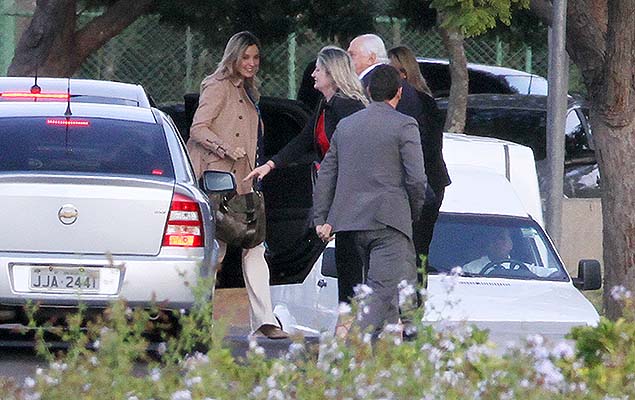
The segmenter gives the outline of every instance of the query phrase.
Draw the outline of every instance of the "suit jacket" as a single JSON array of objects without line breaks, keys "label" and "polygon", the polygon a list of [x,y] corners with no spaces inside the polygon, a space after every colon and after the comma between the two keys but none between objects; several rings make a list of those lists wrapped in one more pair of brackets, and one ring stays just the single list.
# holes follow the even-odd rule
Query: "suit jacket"
[{"label": "suit jacket", "polygon": [[424,155],[424,159],[428,181],[434,192],[438,192],[451,183],[447,168],[443,158],[443,120],[435,100],[427,94],[418,91],[411,85],[404,80],[402,83],[402,97],[396,108],[399,111],[416,119],[419,125],[420,137]]},{"label": "suit jacket", "polygon": [[[235,175],[238,193],[246,193],[252,191],[252,182],[242,182],[243,178],[254,168],[256,160],[258,133],[259,116],[255,105],[247,94],[242,81],[224,77],[219,75],[211,75],[202,80],[199,105],[194,115],[187,146],[196,176],[200,177],[205,170],[219,170],[231,172]],[[248,155],[234,162],[231,158],[224,154],[236,147],[243,147]]]},{"label": "suit jacket", "polygon": [[388,225],[412,238],[412,221],[420,215],[425,199],[427,182],[417,123],[413,118],[400,113],[384,102],[373,102],[366,108],[340,121],[331,141],[331,146],[321,165],[313,197],[314,207],[314,225],[329,223],[334,227],[334,232],[382,229]]},{"label": "suit jacket", "polygon": [[[437,193],[451,182],[443,156],[442,150],[443,144],[443,119],[434,99],[426,94],[418,91],[411,85],[406,80],[402,80],[402,97],[397,106],[397,111],[415,118],[419,124],[420,137],[425,164],[428,182],[433,191]],[[372,74],[372,69],[362,79],[362,83],[366,89]]]},{"label": "suit jacket", "polygon": [[365,108],[364,104],[358,100],[336,94],[328,102],[322,97],[314,113],[310,118],[303,130],[271,159],[277,167],[284,167],[296,160],[303,155],[311,152],[315,153],[315,160],[320,162],[323,155],[318,156],[319,152],[317,147],[315,135],[315,126],[320,115],[323,109],[325,113],[324,126],[327,137],[330,141],[333,133],[339,121],[343,118],[350,115],[355,112]]}]

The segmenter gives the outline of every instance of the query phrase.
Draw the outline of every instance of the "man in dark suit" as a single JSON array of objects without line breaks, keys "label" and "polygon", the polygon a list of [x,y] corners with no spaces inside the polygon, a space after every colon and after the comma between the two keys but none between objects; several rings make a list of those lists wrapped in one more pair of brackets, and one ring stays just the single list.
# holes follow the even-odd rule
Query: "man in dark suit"
[{"label": "man in dark suit", "polygon": [[394,110],[402,94],[400,75],[397,70],[387,64],[376,67],[370,79],[368,88],[373,102],[366,108],[340,121],[333,136],[330,149],[321,165],[314,194],[314,222],[317,234],[325,241],[335,232],[347,232],[352,236],[363,263],[364,283],[373,290],[367,301],[368,313],[363,315],[360,324],[362,329],[373,326],[377,335],[386,323],[397,323],[399,318],[398,285],[402,280],[416,285],[416,272],[414,248],[412,241],[412,221],[420,215],[424,203],[427,184],[417,122],[412,118]]}]

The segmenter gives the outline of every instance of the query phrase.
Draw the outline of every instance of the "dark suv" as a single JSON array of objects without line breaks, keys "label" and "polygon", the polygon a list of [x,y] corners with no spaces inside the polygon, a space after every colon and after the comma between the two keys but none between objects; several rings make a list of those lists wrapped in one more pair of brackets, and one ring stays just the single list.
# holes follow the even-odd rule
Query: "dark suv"
[{"label": "dark suv", "polygon": [[[547,173],[546,156],[546,139],[547,97],[532,95],[468,94],[465,134],[499,138],[528,146],[533,149],[542,190]],[[565,163],[564,194],[568,197],[600,197],[598,169],[592,144],[592,134],[588,119],[589,110],[587,104],[582,100],[569,97],[568,101],[564,136],[565,142]],[[447,110],[448,99],[438,99],[437,104],[442,111]]]},{"label": "dark suv", "polygon": [[[510,68],[505,67],[468,63],[468,93],[472,94],[491,93],[537,95],[547,95],[547,80],[541,76]],[[435,97],[447,97],[449,94],[451,82],[448,60],[425,58],[418,58],[417,60],[421,71]]]}]

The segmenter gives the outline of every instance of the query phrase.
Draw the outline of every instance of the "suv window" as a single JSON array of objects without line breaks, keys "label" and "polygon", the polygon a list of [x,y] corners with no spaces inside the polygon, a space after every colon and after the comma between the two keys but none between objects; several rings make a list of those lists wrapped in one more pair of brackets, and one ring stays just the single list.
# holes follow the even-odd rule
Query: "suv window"
[{"label": "suv window", "polygon": [[589,140],[586,134],[584,126],[576,110],[571,110],[566,117],[565,128],[565,153],[566,159],[573,159],[592,156],[593,152],[589,145]]},{"label": "suv window", "polygon": [[[169,152],[163,130],[159,125],[139,122],[93,118],[76,118],[88,122],[88,126],[67,126],[63,124],[64,119],[39,117],[19,118],[0,118],[0,171],[41,171],[136,175],[160,176],[173,179],[174,173]],[[63,123],[58,125],[49,123],[52,119]]]},{"label": "suv window", "polygon": [[546,125],[546,115],[544,111],[538,110],[534,110],[499,108],[487,108],[477,109],[471,108],[467,110],[465,133],[473,135],[497,138],[510,141],[524,145],[532,148],[536,160],[541,160],[546,158],[546,143],[545,139]]}]

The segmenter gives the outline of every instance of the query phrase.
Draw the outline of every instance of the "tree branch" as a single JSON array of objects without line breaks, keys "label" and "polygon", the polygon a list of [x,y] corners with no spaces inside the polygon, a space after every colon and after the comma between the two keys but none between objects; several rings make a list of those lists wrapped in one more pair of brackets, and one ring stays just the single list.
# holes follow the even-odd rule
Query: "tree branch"
[{"label": "tree branch", "polygon": [[92,20],[76,33],[76,40],[77,56],[74,61],[77,68],[84,62],[87,57],[129,26],[141,16],[150,12],[153,8],[155,4],[155,0],[137,0],[133,1],[125,0],[118,0],[101,15]]}]

